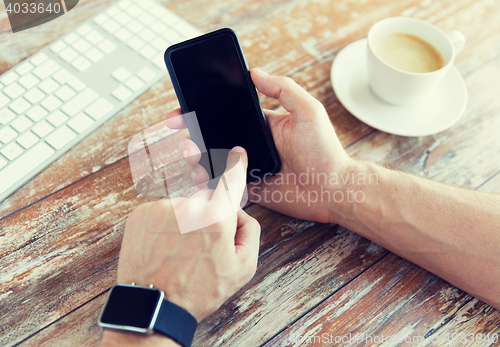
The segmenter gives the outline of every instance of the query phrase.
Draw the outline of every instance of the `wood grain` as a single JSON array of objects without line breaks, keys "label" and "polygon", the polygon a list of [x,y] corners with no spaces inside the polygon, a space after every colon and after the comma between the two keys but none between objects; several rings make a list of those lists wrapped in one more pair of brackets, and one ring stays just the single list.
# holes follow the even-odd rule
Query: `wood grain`
[{"label": "wood grain", "polygon": [[[390,253],[376,264],[349,283],[342,290],[335,293],[269,342],[264,346],[301,346],[306,344],[313,346],[392,346],[399,345],[394,341],[402,341],[401,345],[422,346],[492,346],[492,341],[472,342],[465,340],[467,334],[500,335],[500,313],[492,308],[473,298],[417,266]],[[453,336],[459,336],[458,341],[453,341]],[[473,321],[475,324],[464,324]]]}]

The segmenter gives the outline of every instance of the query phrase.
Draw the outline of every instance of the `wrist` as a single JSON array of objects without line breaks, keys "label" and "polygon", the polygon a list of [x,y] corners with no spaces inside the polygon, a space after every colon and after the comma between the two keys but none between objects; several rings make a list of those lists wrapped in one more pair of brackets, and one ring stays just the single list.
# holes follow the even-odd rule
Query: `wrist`
[{"label": "wrist", "polygon": [[171,347],[182,347],[178,343],[168,337],[155,332],[151,335],[145,335],[137,333],[122,331],[115,330],[105,329],[102,336],[101,347],[116,347],[121,346],[125,347],[130,346]]},{"label": "wrist", "polygon": [[360,205],[366,201],[370,186],[378,184],[378,174],[374,168],[368,163],[350,158],[342,171],[338,172],[337,184],[331,186],[330,189],[331,202],[328,204],[329,208],[329,222],[346,226],[345,222],[355,217],[358,213]]}]

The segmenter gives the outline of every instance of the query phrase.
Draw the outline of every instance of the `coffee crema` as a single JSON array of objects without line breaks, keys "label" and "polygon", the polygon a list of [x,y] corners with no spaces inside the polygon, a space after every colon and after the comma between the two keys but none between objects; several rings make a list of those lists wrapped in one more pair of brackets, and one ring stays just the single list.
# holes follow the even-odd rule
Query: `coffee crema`
[{"label": "coffee crema", "polygon": [[423,73],[435,71],[441,69],[444,65],[444,60],[441,54],[433,45],[414,35],[403,33],[392,33],[378,39],[375,43],[375,52],[386,62],[400,69],[412,72]]}]

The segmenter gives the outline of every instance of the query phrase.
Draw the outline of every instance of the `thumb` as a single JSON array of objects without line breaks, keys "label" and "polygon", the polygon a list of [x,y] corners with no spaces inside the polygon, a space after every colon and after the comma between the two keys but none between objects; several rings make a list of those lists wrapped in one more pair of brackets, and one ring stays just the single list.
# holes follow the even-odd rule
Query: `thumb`
[{"label": "thumb", "polygon": [[270,75],[262,71],[252,68],[251,73],[252,80],[259,91],[267,96],[278,100],[285,110],[289,112],[294,117],[300,117],[300,120],[306,120],[315,118],[315,115],[318,110],[324,110],[323,105],[289,77],[276,76]]}]

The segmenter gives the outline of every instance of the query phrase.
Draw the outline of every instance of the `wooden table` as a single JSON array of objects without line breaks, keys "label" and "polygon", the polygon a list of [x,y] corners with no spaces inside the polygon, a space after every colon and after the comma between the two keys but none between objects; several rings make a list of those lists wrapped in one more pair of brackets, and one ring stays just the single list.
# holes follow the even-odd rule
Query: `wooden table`
[{"label": "wooden table", "polygon": [[[290,76],[324,104],[341,141],[351,155],[452,185],[488,192],[500,192],[500,2],[496,0],[377,0],[269,1],[233,0],[172,0],[163,3],[205,32],[229,26],[238,32],[250,66],[259,67],[270,73]],[[379,346],[381,337],[399,334],[414,341],[407,346],[479,346],[500,345],[492,342],[447,342],[446,337],[455,334],[500,334],[500,313],[430,273],[340,226],[294,219],[252,204],[245,209],[263,225],[258,269],[254,278],[215,313],[200,324],[193,346],[296,346],[300,345]],[[127,154],[127,142],[139,131],[162,120],[165,114],[179,105],[167,76],[90,136],[0,204],[0,345],[94,346],[99,344],[101,333],[96,321],[115,276],[125,219],[136,206],[151,199],[137,194],[133,186]],[[347,44],[365,36],[372,25],[383,18],[400,15],[425,19],[446,31],[458,29],[468,38],[465,48],[458,56],[455,64],[465,79],[469,94],[467,111],[456,125],[436,135],[416,138],[399,137],[378,131],[357,120],[337,100],[330,83],[330,68],[337,53]],[[79,5],[65,16],[41,26],[13,35],[3,11],[0,20],[0,73],[4,72],[108,6],[112,0],[80,1]],[[338,339],[351,334],[367,337],[361,341]],[[266,108],[279,107],[274,101],[262,99]]]}]

